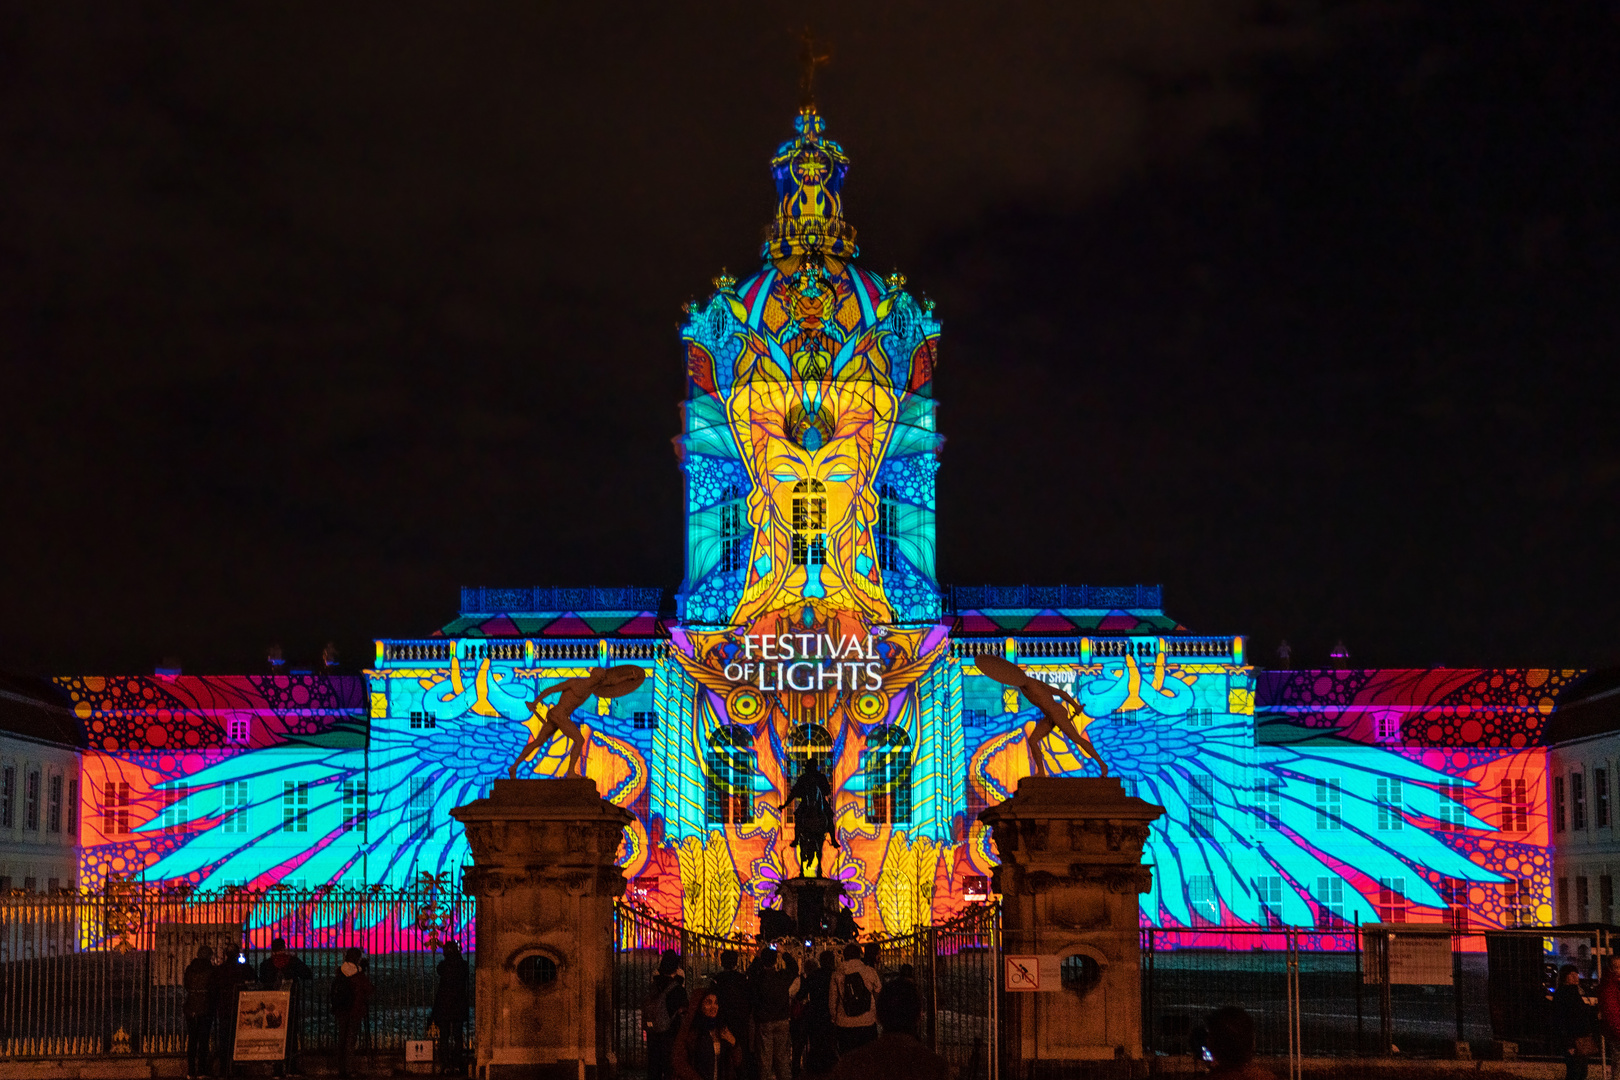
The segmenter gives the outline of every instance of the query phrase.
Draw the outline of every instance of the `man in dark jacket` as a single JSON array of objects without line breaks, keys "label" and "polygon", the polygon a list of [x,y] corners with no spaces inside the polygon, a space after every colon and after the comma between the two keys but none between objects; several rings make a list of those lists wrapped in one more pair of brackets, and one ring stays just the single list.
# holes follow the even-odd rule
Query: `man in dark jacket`
[{"label": "man in dark jacket", "polygon": [[464,1054],[465,1048],[464,1027],[468,1018],[470,998],[469,985],[469,966],[455,941],[446,941],[443,946],[444,958],[437,966],[438,983],[429,1021],[439,1029],[439,1055],[441,1072],[465,1076]]},{"label": "man in dark jacket", "polygon": [[801,985],[800,994],[806,996],[805,1011],[807,1026],[807,1042],[802,1061],[803,1073],[808,1074],[825,1074],[833,1068],[837,1060],[836,1029],[829,1006],[831,984],[837,964],[835,952],[828,950],[818,955],[819,966],[806,975]]},{"label": "man in dark jacket", "polygon": [[213,969],[210,990],[211,1006],[214,1012],[217,1026],[218,1061],[216,1075],[222,1077],[231,1076],[233,1069],[234,1041],[237,1021],[239,992],[254,980],[253,968],[243,960],[239,951],[228,950],[221,964]]},{"label": "man in dark jacket", "polygon": [[737,969],[740,958],[738,950],[728,949],[721,953],[721,970],[712,977],[712,984],[717,996],[720,1010],[718,1018],[722,1024],[736,1036],[741,1044],[747,1045],[751,1007],[749,979]]},{"label": "man in dark jacket", "polygon": [[210,946],[202,945],[184,971],[182,981],[185,996],[183,1006],[187,1035],[187,1079],[208,1075],[209,1035],[214,1018],[210,993],[213,980],[213,952]]},{"label": "man in dark jacket", "polygon": [[875,1012],[883,1034],[842,1056],[832,1074],[834,1080],[870,1080],[875,1077],[904,1077],[908,1080],[949,1080],[951,1071],[947,1061],[920,1042],[918,1036],[923,1000],[914,984],[903,980],[895,980],[877,994]]},{"label": "man in dark jacket", "polygon": [[298,1035],[301,1023],[303,989],[298,984],[311,982],[314,974],[308,966],[288,951],[284,938],[276,937],[271,942],[271,955],[259,965],[260,990],[290,990],[287,1042],[285,1059],[274,1066],[273,1075],[298,1074]]},{"label": "man in dark jacket", "polygon": [[754,995],[754,1015],[758,1029],[760,1080],[792,1080],[791,1023],[791,989],[798,980],[797,961],[791,956],[786,956],[780,966],[761,968],[752,980]]},{"label": "man in dark jacket", "polygon": [[337,1023],[339,1054],[339,1077],[351,1077],[350,1063],[360,1026],[368,1012],[370,1002],[374,994],[374,986],[362,968],[363,952],[358,948],[349,948],[332,985],[330,1003],[331,1011]]}]

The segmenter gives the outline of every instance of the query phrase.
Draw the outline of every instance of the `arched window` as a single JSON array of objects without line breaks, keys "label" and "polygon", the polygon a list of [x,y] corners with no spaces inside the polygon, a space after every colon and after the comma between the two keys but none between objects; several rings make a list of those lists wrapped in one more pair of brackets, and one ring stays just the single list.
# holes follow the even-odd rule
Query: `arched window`
[{"label": "arched window", "polygon": [[911,741],[906,731],[898,727],[885,725],[874,728],[868,734],[863,755],[863,764],[866,786],[866,816],[869,823],[909,826],[911,822],[912,796],[911,771]]},{"label": "arched window", "polygon": [[791,557],[793,565],[819,566],[825,563],[826,498],[824,484],[813,478],[798,481],[793,490]]},{"label": "arched window", "polygon": [[881,569],[889,572],[897,568],[899,560],[899,505],[893,486],[886,483],[879,488],[878,518],[875,533],[877,559]]},{"label": "arched window", "polygon": [[831,778],[832,769],[831,762],[833,740],[826,728],[818,724],[806,723],[797,725],[789,731],[787,741],[788,759],[786,767],[787,779],[791,786],[803,771],[805,762],[814,760],[821,772]]},{"label": "arched window", "polygon": [[705,821],[711,825],[746,824],[753,821],[753,782],[755,773],[752,737],[746,729],[736,725],[728,725],[719,728],[709,736],[705,762]]},{"label": "arched window", "polygon": [[723,572],[743,570],[749,551],[749,535],[746,506],[743,489],[733,484],[726,489],[725,500],[720,506],[720,554],[719,569]]}]

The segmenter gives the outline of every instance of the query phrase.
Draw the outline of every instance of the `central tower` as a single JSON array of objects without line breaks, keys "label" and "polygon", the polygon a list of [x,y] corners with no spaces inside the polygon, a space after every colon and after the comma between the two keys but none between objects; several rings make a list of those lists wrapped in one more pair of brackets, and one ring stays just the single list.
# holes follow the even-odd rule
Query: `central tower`
[{"label": "central tower", "polygon": [[[652,785],[668,793],[662,813],[673,840],[701,845],[705,865],[719,862],[716,845],[726,845],[728,872],[743,848],[755,851],[735,874],[761,904],[774,904],[774,881],[800,872],[789,850],[793,826],[776,819],[776,807],[805,761],[813,758],[834,781],[836,830],[845,845],[823,872],[845,876],[864,922],[875,923],[863,897],[875,894],[894,843],[904,857],[919,840],[934,852],[925,870],[908,861],[907,878],[923,921],[939,844],[950,842],[961,787],[914,776],[914,763],[927,761],[930,776],[953,767],[962,753],[939,743],[950,662],[935,570],[935,475],[942,438],[936,433],[932,387],[940,328],[930,309],[906,292],[901,274],[879,277],[858,267],[855,231],[843,215],[842,191],[850,160],[813,105],[805,105],[771,160],[777,200],[758,271],[740,282],[722,272],[707,303],[692,306],[682,332],[688,387],[676,449],[686,480],[685,576],[678,595],[671,660],[659,683],[660,714],[673,719],[670,737],[696,740],[680,758],[703,762],[704,776],[679,779],[704,785],[704,807],[678,807],[680,783]],[[682,849],[682,875],[689,894],[711,895],[720,882],[688,879],[689,855]],[[688,925],[732,923],[724,901],[709,915],[688,910]]]}]

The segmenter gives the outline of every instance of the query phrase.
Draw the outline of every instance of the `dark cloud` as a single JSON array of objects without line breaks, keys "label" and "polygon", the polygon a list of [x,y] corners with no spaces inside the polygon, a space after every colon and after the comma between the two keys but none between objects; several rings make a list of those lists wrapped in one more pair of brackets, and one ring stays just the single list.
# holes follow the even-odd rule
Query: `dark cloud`
[{"label": "dark cloud", "polygon": [[[721,265],[751,266],[771,201],[765,160],[790,126],[801,6],[388,6],[13,7],[0,14],[0,337],[7,367],[3,662],[50,671],[141,667],[168,651],[210,668],[242,666],[272,637],[310,657],[330,635],[359,659],[369,635],[420,633],[449,616],[460,582],[676,583],[680,487],[669,448],[682,388],[674,323]],[[818,96],[855,162],[847,204],[872,264],[903,266],[945,317],[941,570],[949,580],[1166,580],[1172,611],[1203,629],[1366,643],[1388,662],[1591,659],[1610,649],[1618,449],[1600,408],[1614,351],[1615,162],[1603,126],[1616,103],[1613,22],[1552,11],[1124,1],[1080,6],[832,5],[814,13],[837,55]]]}]

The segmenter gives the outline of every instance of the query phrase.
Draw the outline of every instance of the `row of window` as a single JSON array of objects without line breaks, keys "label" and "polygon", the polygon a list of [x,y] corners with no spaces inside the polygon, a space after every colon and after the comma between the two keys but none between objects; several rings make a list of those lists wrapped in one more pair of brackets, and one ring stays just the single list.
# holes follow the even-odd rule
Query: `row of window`
[{"label": "row of window", "polygon": [[76,838],[78,831],[78,781],[76,777],[65,777],[58,771],[45,771],[40,767],[28,765],[20,772],[15,763],[0,764],[0,829],[21,829],[26,832],[42,832]]},{"label": "row of window", "polygon": [[[219,830],[228,834],[249,833],[253,806],[249,780],[226,781],[216,788],[221,797]],[[102,798],[103,832],[108,835],[126,835],[132,833],[130,784],[122,781],[108,781],[103,785]],[[303,833],[309,830],[310,786],[307,782],[281,781],[280,831]],[[162,792],[161,825],[165,833],[180,833],[190,826],[192,809],[190,784],[179,783]],[[368,818],[366,782],[362,780],[340,781],[341,830],[365,832]],[[427,785],[429,780],[413,777],[412,785]]]},{"label": "row of window", "polygon": [[[806,479],[795,484],[791,504],[790,560],[795,566],[818,566],[826,564],[827,505],[824,485],[820,480]],[[740,571],[745,567],[750,545],[744,490],[733,485],[725,494],[726,501],[720,507],[720,556],[718,568],[723,572]],[[891,484],[879,487],[879,503],[875,534],[875,546],[878,565],[885,570],[894,570],[898,564],[900,545],[899,507]]]},{"label": "row of window", "polygon": [[[727,725],[712,733],[704,760],[705,786],[705,821],[710,825],[745,824],[753,821],[755,781],[758,772],[753,749],[753,736],[741,726]],[[869,731],[861,758],[866,790],[866,818],[869,823],[908,826],[912,820],[911,744],[909,734],[900,727],[880,726]],[[824,774],[831,771],[832,734],[819,724],[801,724],[790,730],[787,741],[788,758],[786,770],[789,785],[795,781],[807,762],[813,760]]]},{"label": "row of window", "polygon": [[[1320,928],[1331,929],[1348,925],[1346,914],[1346,885],[1342,877],[1322,876],[1317,879],[1313,897],[1317,905],[1317,923]],[[1194,925],[1220,925],[1223,921],[1213,875],[1195,875],[1188,878],[1187,893]],[[1408,907],[1406,896],[1408,883],[1404,875],[1380,879],[1377,906],[1379,921],[1387,923],[1407,922]],[[1268,925],[1284,925],[1282,911],[1288,884],[1280,875],[1262,875],[1253,880],[1257,899],[1263,912],[1262,920]],[[1469,927],[1468,907],[1470,883],[1455,879],[1443,879],[1438,887],[1446,912],[1447,922],[1460,933]],[[1528,921],[1528,912],[1521,908],[1520,882],[1510,880],[1501,885],[1504,906],[1514,923]]]},{"label": "row of window", "polygon": [[1575,831],[1583,831],[1589,828],[1610,828],[1613,824],[1607,767],[1591,769],[1590,800],[1585,769],[1577,769],[1570,772],[1567,778],[1562,775],[1553,776],[1553,826],[1555,832],[1566,832],[1566,824]]},{"label": "row of window", "polygon": [[[0,897],[16,890],[31,893],[39,892],[39,878],[31,875],[17,878],[9,874],[0,874]],[[76,890],[76,882],[74,878],[47,877],[44,891],[49,894],[55,894],[65,889],[71,891]]]},{"label": "row of window", "polygon": [[[1598,887],[1596,891],[1597,910],[1594,914],[1592,907],[1593,893],[1589,876],[1559,877],[1556,882],[1556,899],[1559,924],[1597,922],[1612,924],[1614,920],[1614,877],[1608,873],[1597,877]],[[1574,889],[1570,888],[1573,879]]]},{"label": "row of window", "polygon": [[[1405,829],[1405,803],[1410,786],[1397,777],[1378,777],[1374,783],[1375,828],[1386,833]],[[1530,800],[1524,779],[1504,779],[1500,783],[1498,828],[1504,832],[1525,832],[1528,828]],[[1319,830],[1338,830],[1344,827],[1343,812],[1344,792],[1341,778],[1321,778],[1314,780],[1314,827]],[[1463,800],[1466,785],[1445,782],[1436,788],[1433,815],[1440,831],[1461,831],[1466,827],[1467,810]],[[1254,813],[1261,831],[1281,828],[1284,781],[1277,778],[1262,779],[1256,787]],[[1208,826],[1213,824],[1213,796],[1208,790],[1200,790],[1200,781],[1195,781],[1190,797],[1195,831],[1200,827],[1200,813],[1206,815]],[[1206,787],[1213,782],[1206,778],[1201,783]]]}]

